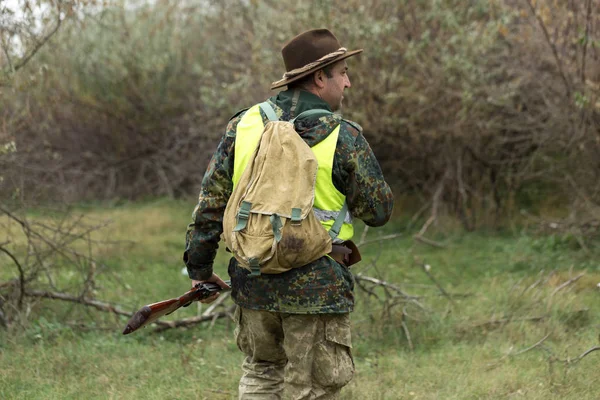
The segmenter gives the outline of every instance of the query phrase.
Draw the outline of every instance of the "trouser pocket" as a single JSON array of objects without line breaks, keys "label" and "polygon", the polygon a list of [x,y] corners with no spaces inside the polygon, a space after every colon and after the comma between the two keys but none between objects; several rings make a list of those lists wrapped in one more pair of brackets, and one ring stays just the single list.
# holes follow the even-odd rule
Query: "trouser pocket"
[{"label": "trouser pocket", "polygon": [[234,314],[234,320],[236,324],[236,327],[234,331],[234,337],[236,341],[237,347],[244,353],[246,353],[249,347],[248,342],[248,336],[247,329],[244,329],[242,319],[242,308],[237,305]]},{"label": "trouser pocket", "polygon": [[351,330],[349,320],[349,315],[336,315],[325,321],[325,340],[316,344],[313,362],[313,380],[323,387],[330,388],[339,388],[345,386],[352,379],[355,369],[351,351]]}]

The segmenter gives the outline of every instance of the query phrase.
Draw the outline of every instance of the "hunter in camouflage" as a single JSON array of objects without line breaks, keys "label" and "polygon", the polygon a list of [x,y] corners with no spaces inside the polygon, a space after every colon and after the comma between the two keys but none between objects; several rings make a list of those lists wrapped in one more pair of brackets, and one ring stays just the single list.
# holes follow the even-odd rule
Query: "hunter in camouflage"
[{"label": "hunter in camouflage", "polygon": [[[353,373],[349,317],[354,305],[354,280],[348,268],[327,255],[314,262],[281,274],[248,277],[248,272],[238,266],[233,257],[227,269],[231,278],[232,296],[238,306],[236,335],[238,347],[247,356],[243,366],[244,374],[240,382],[240,399],[281,399],[318,399],[337,398],[340,388],[350,381]],[[335,188],[345,195],[351,217],[360,219],[370,226],[381,226],[389,220],[393,206],[393,195],[383,176],[381,169],[358,124],[344,119],[338,113],[313,120],[301,121],[294,127],[310,147],[323,140],[339,125],[340,131],[334,155],[332,179]],[[286,45],[282,51],[287,71],[300,71],[300,75],[291,75],[274,84],[273,88],[287,85],[288,89],[269,99],[280,120],[288,121],[306,110],[315,109],[340,111],[343,89],[350,87],[345,58],[361,51],[346,52],[328,30],[320,29],[300,34]],[[213,273],[213,263],[222,230],[223,213],[233,189],[234,148],[238,123],[244,115],[245,109],[230,120],[227,129],[212,158],[203,179],[198,203],[193,213],[193,220],[187,231],[184,259],[192,282],[203,281],[224,282]],[[294,61],[291,54],[309,54],[315,50],[314,59]],[[321,87],[305,85],[314,76],[315,81],[320,78]],[[305,46],[308,50],[299,53],[297,47]],[[266,115],[262,115],[264,124],[268,122]]]}]

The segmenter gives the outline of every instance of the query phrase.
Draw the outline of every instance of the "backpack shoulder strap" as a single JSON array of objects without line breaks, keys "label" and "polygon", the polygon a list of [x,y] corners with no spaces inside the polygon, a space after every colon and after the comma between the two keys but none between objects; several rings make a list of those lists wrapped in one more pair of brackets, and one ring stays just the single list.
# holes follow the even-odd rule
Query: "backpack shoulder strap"
[{"label": "backpack shoulder strap", "polygon": [[333,114],[333,113],[327,110],[321,109],[312,109],[305,111],[300,114],[290,121],[293,125],[297,119],[298,120],[309,117],[313,117],[317,115],[322,116],[329,115]]},{"label": "backpack shoulder strap", "polygon": [[277,116],[275,111],[271,105],[268,101],[266,101],[262,103],[261,102],[259,106],[269,119],[271,121],[278,121],[279,119]]}]

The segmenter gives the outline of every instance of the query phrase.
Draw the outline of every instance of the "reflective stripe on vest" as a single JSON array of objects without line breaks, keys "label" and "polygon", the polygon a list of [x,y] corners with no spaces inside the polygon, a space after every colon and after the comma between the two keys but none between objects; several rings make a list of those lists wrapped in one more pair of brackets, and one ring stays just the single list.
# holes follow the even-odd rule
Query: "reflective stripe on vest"
[{"label": "reflective stripe on vest", "polygon": [[[333,162],[340,129],[339,124],[324,140],[311,148],[318,162],[318,167],[315,191],[314,207],[317,218],[328,232],[332,228],[335,218],[345,203],[345,196],[335,188],[332,179]],[[234,188],[239,181],[243,172],[256,149],[264,129],[263,121],[258,104],[247,110],[237,125],[234,152],[234,165],[233,182]],[[338,236],[334,242],[338,242],[351,239],[354,233],[351,216],[348,212]]]}]

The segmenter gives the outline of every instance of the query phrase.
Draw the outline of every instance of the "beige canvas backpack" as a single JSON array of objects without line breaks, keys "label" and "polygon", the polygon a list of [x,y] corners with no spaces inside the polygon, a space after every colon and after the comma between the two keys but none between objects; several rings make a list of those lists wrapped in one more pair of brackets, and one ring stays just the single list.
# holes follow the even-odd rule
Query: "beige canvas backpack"
[{"label": "beige canvas backpack", "polygon": [[[318,164],[315,156],[310,148],[295,130],[293,121],[279,121],[272,107],[266,102],[259,105],[269,118],[258,144],[238,182],[235,186],[224,213],[222,238],[241,266],[251,271],[251,275],[282,273],[291,269],[305,265],[331,252],[332,241],[330,235],[313,214],[313,205]],[[324,110],[310,110],[299,115],[296,119],[311,116],[331,114]],[[338,222],[338,232],[343,220],[343,215]]]}]

